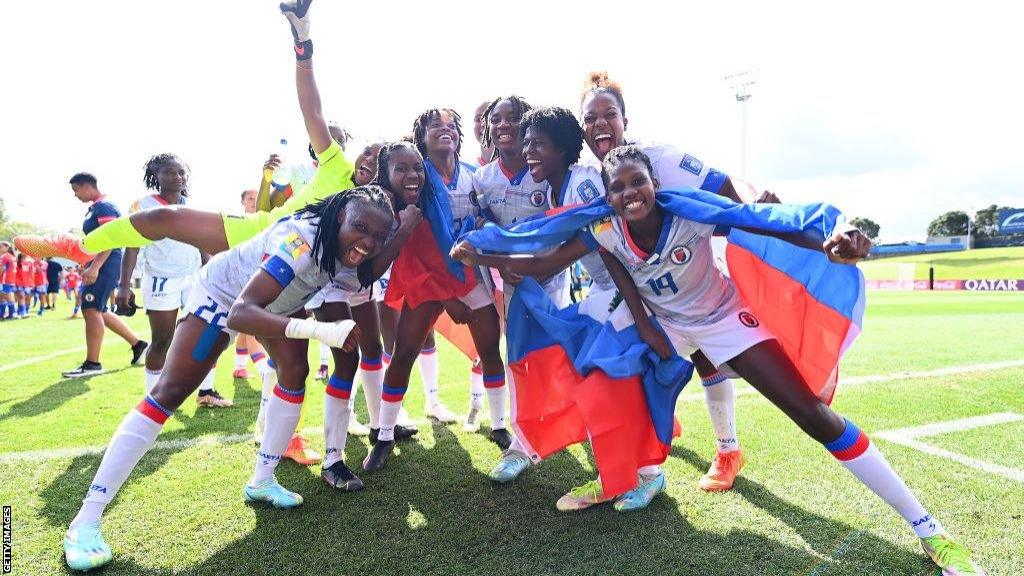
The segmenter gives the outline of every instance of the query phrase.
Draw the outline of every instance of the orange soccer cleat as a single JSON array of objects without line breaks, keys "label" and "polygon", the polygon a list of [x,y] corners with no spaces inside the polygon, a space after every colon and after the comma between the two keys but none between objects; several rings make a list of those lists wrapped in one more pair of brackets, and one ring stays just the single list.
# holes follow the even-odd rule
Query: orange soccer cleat
[{"label": "orange soccer cleat", "polygon": [[38,235],[19,235],[13,239],[15,246],[19,251],[34,258],[60,257],[74,261],[80,265],[84,265],[93,259],[93,255],[86,253],[82,248],[80,238],[67,234],[58,234],[51,237],[46,237]]},{"label": "orange soccer cleat", "polygon": [[745,463],[742,451],[738,450],[730,452],[717,453],[707,473],[701,478],[699,485],[701,489],[710,492],[726,491],[731,489],[735,480]]},{"label": "orange soccer cleat", "polygon": [[322,461],[322,457],[315,451],[308,447],[307,440],[299,434],[295,434],[292,438],[282,457],[290,459],[303,466],[309,466],[317,464]]}]

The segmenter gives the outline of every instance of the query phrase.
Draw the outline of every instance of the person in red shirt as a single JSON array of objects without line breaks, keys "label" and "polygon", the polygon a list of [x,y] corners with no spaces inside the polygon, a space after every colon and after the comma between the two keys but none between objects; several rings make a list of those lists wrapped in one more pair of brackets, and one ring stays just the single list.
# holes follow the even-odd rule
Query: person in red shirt
[{"label": "person in red shirt", "polygon": [[34,259],[23,254],[18,254],[16,282],[18,303],[18,317],[22,319],[27,318],[35,285],[34,282]]},{"label": "person in red shirt", "polygon": [[75,301],[75,304],[71,318],[76,318],[79,312],[81,304],[81,295],[79,291],[81,280],[81,275],[78,267],[69,267],[65,277],[65,289],[68,299],[72,299],[72,294]]},{"label": "person in red shirt", "polygon": [[17,264],[12,245],[8,242],[4,241],[0,243],[0,320],[15,319],[17,310],[15,291],[16,271]]},{"label": "person in red shirt", "polygon": [[38,299],[38,308],[37,315],[41,316],[46,306],[46,295],[48,287],[47,271],[48,263],[44,260],[40,259],[35,262],[33,275],[35,288],[34,299]]}]

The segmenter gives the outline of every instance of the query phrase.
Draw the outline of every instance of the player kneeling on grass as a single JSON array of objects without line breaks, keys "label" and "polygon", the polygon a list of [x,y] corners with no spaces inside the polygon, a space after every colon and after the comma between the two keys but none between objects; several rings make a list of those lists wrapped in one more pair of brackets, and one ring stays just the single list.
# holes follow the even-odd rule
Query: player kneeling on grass
[{"label": "player kneeling on grass", "polygon": [[[297,423],[309,369],[307,355],[309,338],[353,352],[360,332],[351,320],[331,324],[303,318],[292,318],[321,287],[330,281],[356,292],[371,284],[390,264],[410,230],[400,227],[389,245],[394,220],[391,199],[377,186],[362,186],[331,196],[279,222],[252,240],[213,258],[203,269],[201,278],[190,299],[187,315],[176,330],[163,371],[152,391],[127,415],[112,438],[80,510],[70,526],[63,544],[68,567],[84,571],[110,562],[112,555],[100,532],[99,517],[143,455],[153,445],[167,418],[192,394],[237,330],[263,338],[277,365],[279,380],[268,408],[266,430],[256,460],[254,476],[244,490],[245,501],[262,501],[284,509],[302,504],[302,497],[279,486],[273,473]],[[327,451],[322,478],[340,490],[357,490],[363,485],[341,461],[348,429],[339,422],[349,412],[346,389],[327,387],[325,417]]]}]

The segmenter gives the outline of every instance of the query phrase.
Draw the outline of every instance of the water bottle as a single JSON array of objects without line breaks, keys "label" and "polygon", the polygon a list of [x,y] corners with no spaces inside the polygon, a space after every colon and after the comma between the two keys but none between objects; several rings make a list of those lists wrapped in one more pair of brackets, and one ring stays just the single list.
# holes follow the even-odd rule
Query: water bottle
[{"label": "water bottle", "polygon": [[272,183],[275,188],[279,190],[284,190],[290,183],[290,172],[286,157],[288,143],[285,138],[281,138],[279,142],[279,148],[276,152],[281,161],[280,166],[274,170],[272,178]]}]

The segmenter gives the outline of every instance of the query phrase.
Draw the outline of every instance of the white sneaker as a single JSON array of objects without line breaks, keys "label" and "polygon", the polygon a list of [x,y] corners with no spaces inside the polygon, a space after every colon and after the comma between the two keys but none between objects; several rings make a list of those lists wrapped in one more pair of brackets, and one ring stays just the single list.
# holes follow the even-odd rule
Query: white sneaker
[{"label": "white sneaker", "polygon": [[396,424],[407,427],[415,427],[415,424],[406,410],[403,405],[399,411],[399,412]]},{"label": "white sneaker", "polygon": [[432,404],[427,404],[424,410],[427,417],[433,418],[444,424],[456,423],[460,418],[440,402]]},{"label": "white sneaker", "polygon": [[469,412],[463,425],[463,429],[465,432],[474,433],[479,431],[481,426],[481,415],[482,407],[471,406]]}]

